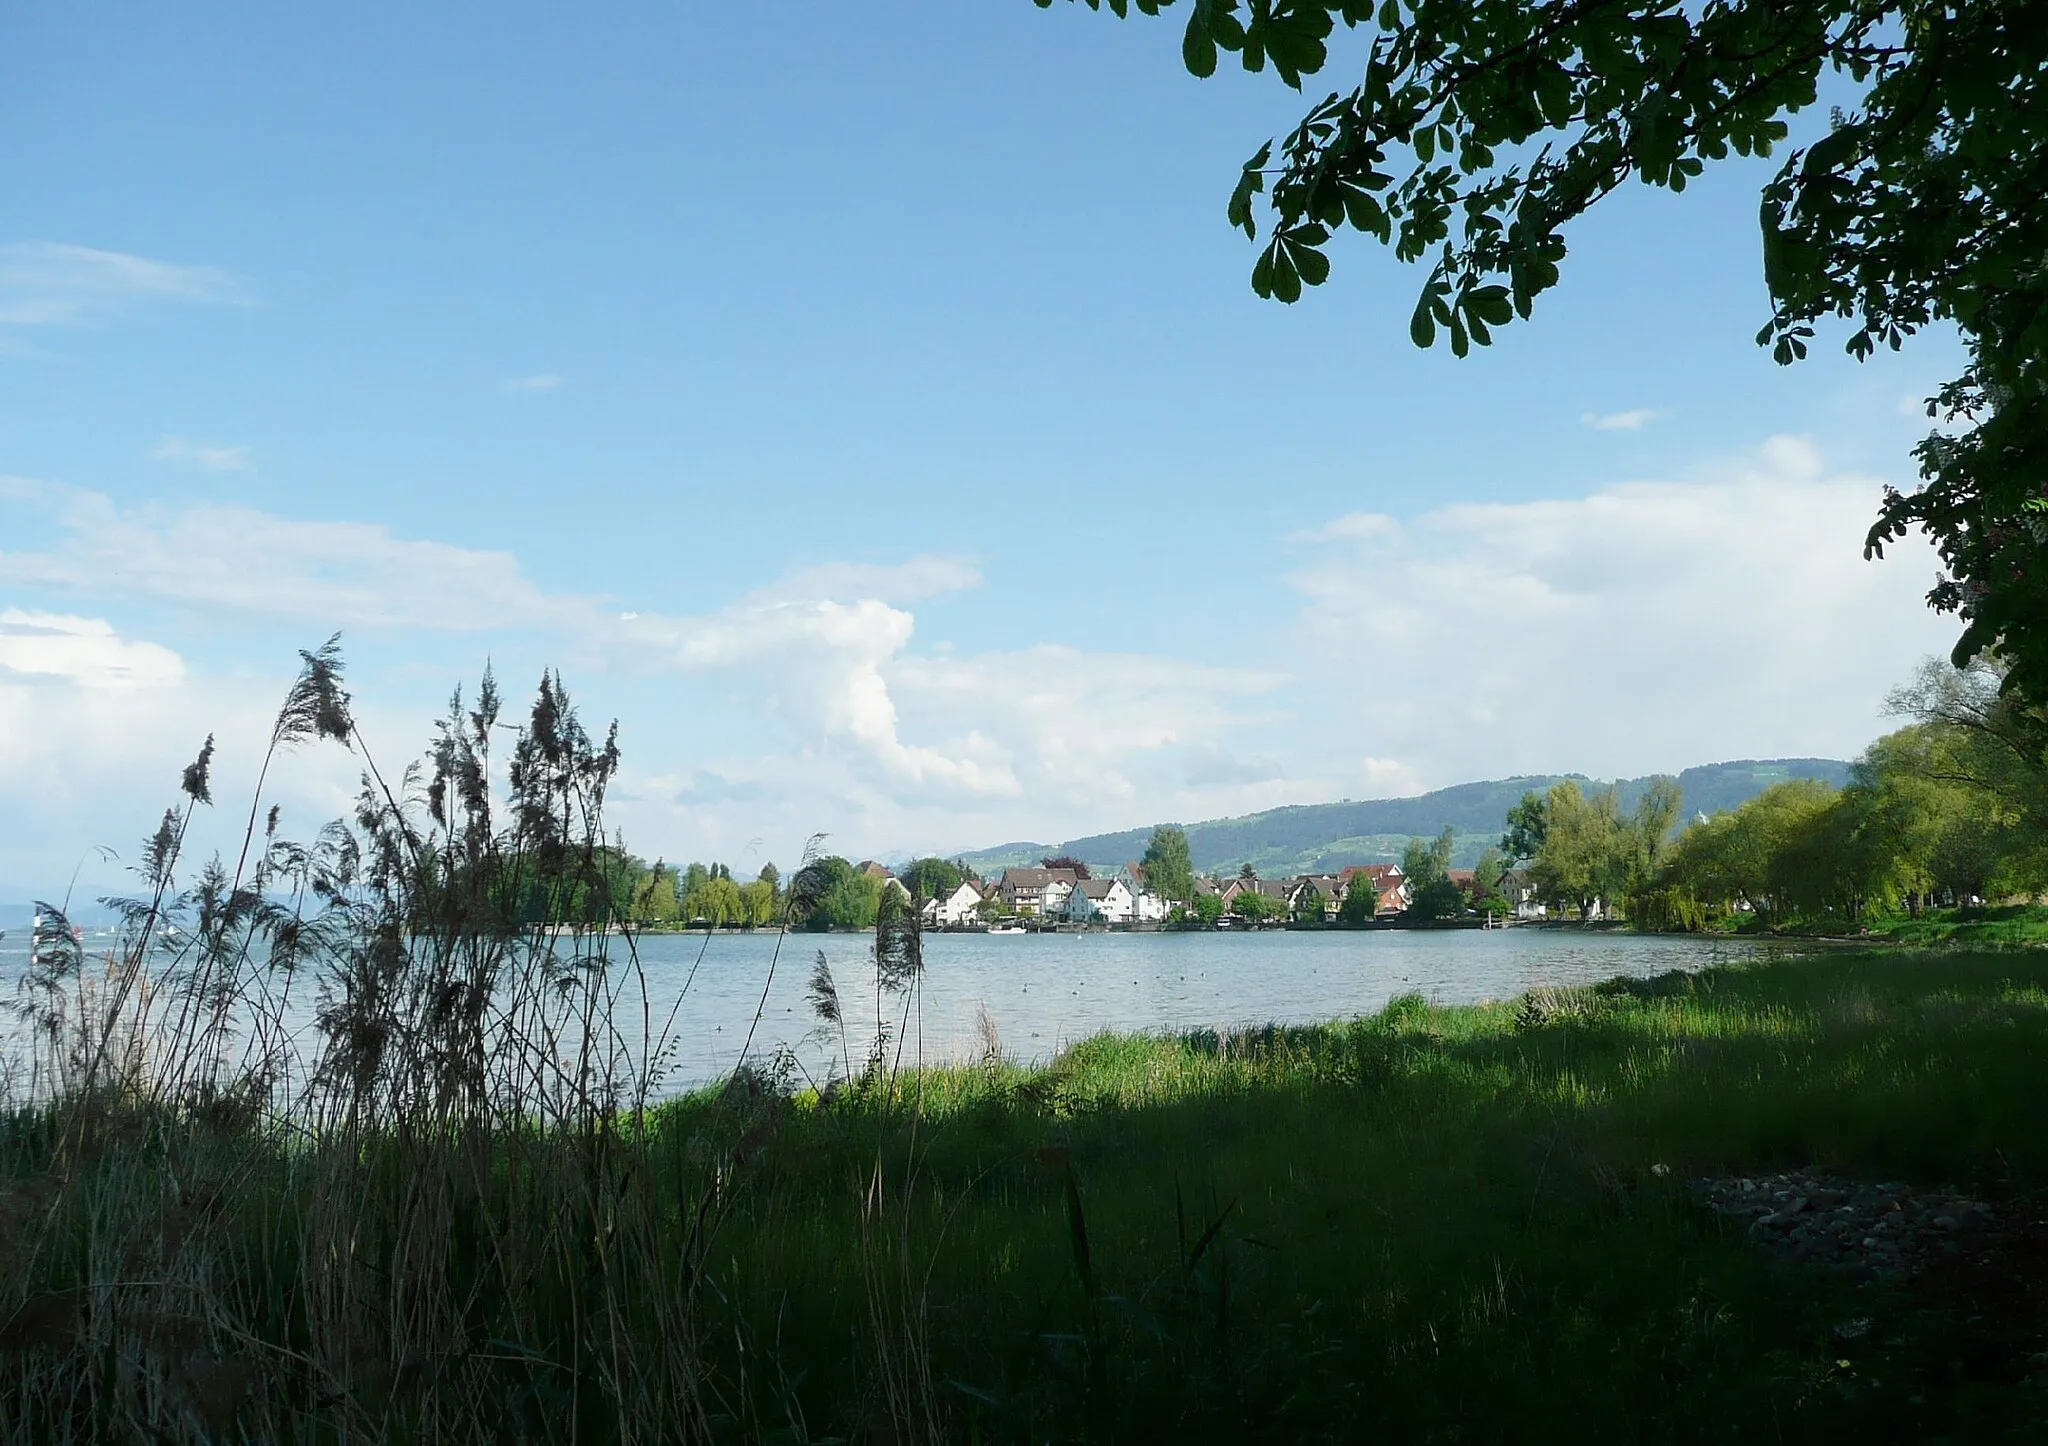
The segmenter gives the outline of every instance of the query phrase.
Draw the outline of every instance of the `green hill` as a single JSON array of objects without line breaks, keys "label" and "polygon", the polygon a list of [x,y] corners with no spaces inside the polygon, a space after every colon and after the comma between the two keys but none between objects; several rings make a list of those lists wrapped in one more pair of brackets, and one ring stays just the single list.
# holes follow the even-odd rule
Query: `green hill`
[{"label": "green hill", "polygon": [[[1185,824],[1196,869],[1208,872],[1233,871],[1248,862],[1266,876],[1328,871],[1348,865],[1397,860],[1410,837],[1433,837],[1448,825],[1456,838],[1454,865],[1467,866],[1501,835],[1508,809],[1527,792],[1544,790],[1567,776],[1527,776],[1457,785],[1414,797],[1285,807],[1246,816]],[[1848,779],[1849,764],[1836,760],[1807,758],[1720,763],[1687,769],[1678,775],[1686,816],[1731,810],[1776,783],[1795,778],[1815,778],[1838,787]],[[1058,844],[1012,843],[964,856],[968,864],[985,873],[1063,853],[1111,867],[1136,860],[1144,850],[1152,825],[1079,838]],[[1623,809],[1632,808],[1649,778],[1616,781]],[[1570,774],[1583,788],[1609,786]]]}]

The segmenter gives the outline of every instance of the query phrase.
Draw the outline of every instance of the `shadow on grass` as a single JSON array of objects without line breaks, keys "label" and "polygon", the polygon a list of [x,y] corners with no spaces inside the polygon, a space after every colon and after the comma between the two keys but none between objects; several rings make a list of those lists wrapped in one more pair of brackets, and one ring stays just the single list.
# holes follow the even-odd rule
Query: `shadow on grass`
[{"label": "shadow on grass", "polygon": [[1952,1182],[2004,1197],[2048,1181],[2048,1145],[2035,1121],[2048,1075],[2048,957],[1836,955],[1534,996],[1509,1004],[1437,1011],[1411,998],[1354,1024],[1166,1039],[1099,1038],[1079,1044],[1042,1071],[929,1071],[918,1123],[859,1102],[787,1110],[727,1238],[726,1305],[738,1334],[772,1338],[809,1419],[862,1428],[862,1354],[845,1343],[871,1330],[876,1222],[886,1218],[904,1292],[918,1300],[945,1419],[987,1437],[1477,1440],[1914,1439],[1960,1430],[1979,1440],[2037,1424],[2037,1395],[1973,1391],[1879,1329],[1848,1346],[1836,1328],[1906,1304],[1829,1275],[1769,1267],[1687,1194],[1688,1176],[1816,1165],[1851,1174]]},{"label": "shadow on grass", "polygon": [[[820,1099],[765,1090],[757,1077],[661,1109],[642,1132],[494,1136],[466,1154],[429,1138],[367,1138],[360,1159],[323,1161],[319,1141],[262,1138],[233,1120],[112,1118],[80,1126],[66,1177],[17,1175],[0,1185],[0,1225],[38,1239],[34,1254],[2,1255],[30,1295],[0,1331],[0,1360],[18,1392],[61,1379],[66,1350],[91,1334],[161,1358],[171,1330],[212,1331],[214,1355],[178,1346],[169,1411],[230,1440],[235,1408],[206,1417],[208,1396],[248,1360],[335,1359],[350,1372],[351,1439],[611,1441],[637,1403],[607,1381],[637,1379],[617,1362],[672,1353],[696,1417],[676,1432],[733,1440],[1864,1441],[2039,1439],[2040,1371],[2007,1347],[1974,1356],[1957,1344],[1957,1304],[1767,1262],[1687,1192],[1687,1177],[1818,1165],[1847,1174],[1948,1182],[2005,1200],[2048,1186],[2048,1147],[2036,1117],[2048,1078],[2048,955],[1883,953],[1780,961],[1443,1010],[1406,997],[1372,1018],[1313,1028],[1087,1040],[1041,1069],[945,1068]],[[450,1326],[412,1354],[319,1336],[312,1304],[344,1282]],[[7,1162],[48,1160],[47,1120],[26,1115],[0,1134]],[[341,1419],[307,1381],[242,1378],[240,1393],[305,1392],[296,1420]],[[93,1439],[85,1418],[47,1438]]]}]

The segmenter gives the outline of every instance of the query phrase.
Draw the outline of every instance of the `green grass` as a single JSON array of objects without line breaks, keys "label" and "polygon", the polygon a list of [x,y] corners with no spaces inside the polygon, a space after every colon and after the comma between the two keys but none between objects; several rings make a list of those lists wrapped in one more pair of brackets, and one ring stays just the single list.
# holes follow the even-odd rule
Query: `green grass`
[{"label": "green grass", "polygon": [[1691,1204],[1687,1176],[1810,1165],[2006,1193],[2048,1184],[2048,1138],[2037,1113],[2048,1078],[2048,956],[1812,958],[1507,1005],[1436,1009],[1405,999],[1370,1021],[1230,1039],[1097,1038],[1073,1048],[1042,1072],[927,1072],[921,1126],[799,1104],[785,1115],[726,1238],[729,1324],[774,1350],[807,1420],[858,1430],[868,1276],[856,1203],[880,1156],[895,1212],[889,1255],[911,1277],[946,1419],[987,1439],[1125,1438],[1476,1440],[1914,1439],[2040,1429],[2038,1391],[1973,1393],[1884,1341],[1849,1351],[1830,1328],[1876,1307],[1840,1281],[1774,1270]]},{"label": "green grass", "polygon": [[1969,946],[1988,946],[2048,943],[2048,907],[2037,905],[2011,905],[2007,906],[1932,910],[1919,916],[1890,919],[1873,927],[1872,935],[1910,945],[1955,944]]},{"label": "green grass", "polygon": [[[1974,1189],[1998,1200],[2048,1187],[2048,953],[1884,952],[1797,959],[1457,1009],[1398,999],[1377,1017],[1326,1027],[1178,1038],[1097,1037],[1036,1070],[954,1067],[823,1102],[731,1091],[673,1103],[623,1144],[502,1142],[451,1191],[422,1190],[421,1176],[447,1164],[426,1141],[392,1142],[340,1200],[307,1169],[305,1145],[243,1165],[205,1269],[178,1267],[212,1294],[213,1338],[265,1342],[277,1367],[235,1417],[252,1438],[341,1439],[318,1423],[348,1410],[356,1439],[613,1440],[631,1419],[733,1440],[1784,1441],[2039,1440],[2048,1428],[2048,1378],[1960,1360],[1952,1323],[1908,1293],[1769,1263],[1687,1196],[1687,1177],[1805,1166]],[[123,1268],[99,1239],[165,1213],[158,1210],[73,1217],[67,1242],[7,1277],[16,1299]],[[0,1333],[10,1439],[31,1439],[40,1392],[101,1390]],[[421,1342],[396,1355],[318,1324],[341,1280],[363,1300],[360,1333],[414,1328]],[[1849,1345],[1833,1329],[1861,1316],[1877,1324]],[[409,1326],[435,1300],[454,1324]],[[349,1255],[293,1243],[347,1237]]]}]

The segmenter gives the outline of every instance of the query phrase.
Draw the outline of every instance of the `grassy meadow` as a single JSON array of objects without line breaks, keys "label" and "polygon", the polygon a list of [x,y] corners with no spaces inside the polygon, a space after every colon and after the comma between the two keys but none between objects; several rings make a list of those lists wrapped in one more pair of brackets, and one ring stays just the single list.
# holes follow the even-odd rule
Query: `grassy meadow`
[{"label": "grassy meadow", "polygon": [[7,1134],[0,1435],[9,1440],[1196,1440],[1587,1441],[2038,1440],[2048,1424],[2040,1319],[1993,1322],[1922,1290],[1770,1262],[1688,1195],[1686,1179],[1803,1166],[1966,1188],[2027,1210],[2048,1182],[2048,953],[1886,951],[1799,959],[1440,1010],[1411,997],[1355,1022],[1227,1037],[1094,1038],[1035,1071],[1001,1063],[874,1076],[823,1099],[747,1075],[723,1091],[568,1126],[437,1138],[410,1125],[335,1140],[218,1110],[73,1109],[18,1115]]}]

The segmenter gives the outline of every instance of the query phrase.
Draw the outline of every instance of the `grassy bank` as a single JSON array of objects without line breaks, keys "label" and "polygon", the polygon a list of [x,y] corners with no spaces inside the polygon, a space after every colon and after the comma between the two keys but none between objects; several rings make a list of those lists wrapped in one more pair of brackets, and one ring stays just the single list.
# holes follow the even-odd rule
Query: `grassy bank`
[{"label": "grassy bank", "polygon": [[221,1115],[139,1119],[111,1112],[18,1118],[7,1138],[5,1301],[27,1304],[0,1333],[0,1436],[50,1439],[607,1440],[624,1435],[779,1440],[1967,1441],[2041,1439],[2048,1385],[2021,1320],[1988,1345],[1966,1308],[1919,1291],[1770,1263],[1688,1196],[1686,1179],[1816,1164],[1861,1177],[1950,1182],[2008,1202],[2048,1188],[2048,954],[1888,952],[1787,961],[1448,1010],[1405,999],[1357,1023],[1220,1038],[1096,1038],[1032,1072],[1002,1066],[927,1071],[820,1099],[751,1080],[611,1126],[470,1141],[377,1135],[346,1152]]},{"label": "grassy bank", "polygon": [[2048,944],[2048,907],[2036,905],[2003,906],[1930,910],[1918,916],[1889,918],[1873,926],[1872,936],[1912,946],[1951,944],[1975,947]]}]

